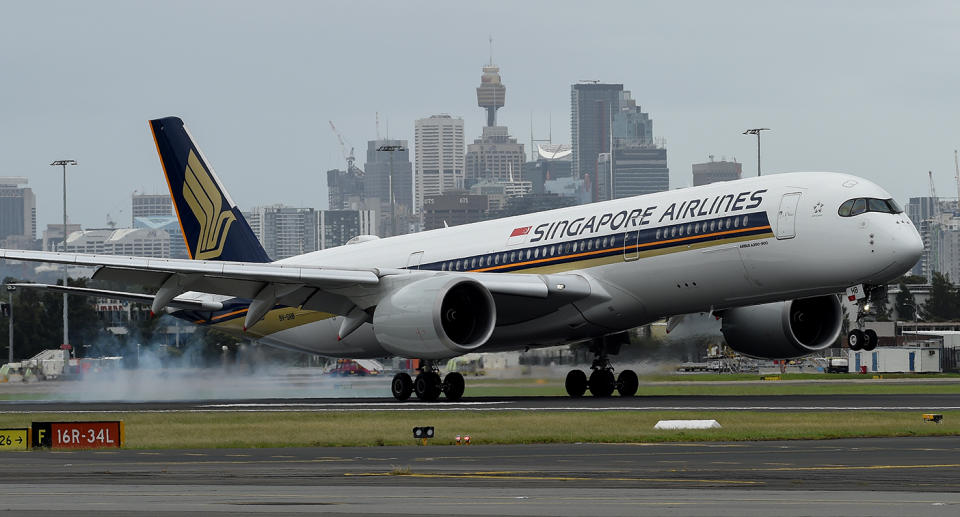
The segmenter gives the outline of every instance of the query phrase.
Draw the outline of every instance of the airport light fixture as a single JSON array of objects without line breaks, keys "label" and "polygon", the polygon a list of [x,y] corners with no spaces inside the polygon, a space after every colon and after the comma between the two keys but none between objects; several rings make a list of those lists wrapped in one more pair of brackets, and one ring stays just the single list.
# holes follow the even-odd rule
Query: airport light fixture
[{"label": "airport light fixture", "polygon": [[382,145],[375,149],[379,152],[389,152],[389,186],[388,184],[391,218],[391,236],[397,235],[396,228],[395,194],[394,192],[393,177],[393,153],[405,151],[405,147],[401,145]]},{"label": "airport light fixture", "polygon": [[752,128],[754,129],[749,129],[743,132],[744,135],[756,135],[757,139],[757,162],[758,178],[761,174],[760,157],[760,142],[761,132],[770,130],[770,128]]},{"label": "airport light fixture", "polygon": [[[66,202],[67,198],[66,181],[66,169],[67,165],[77,166],[77,160],[67,159],[65,160],[57,160],[49,164],[52,166],[61,166],[63,171],[63,252],[66,252],[67,238],[67,217]],[[68,311],[68,295],[66,290],[63,295],[63,347],[69,346]],[[63,270],[63,285],[65,289],[68,285],[68,266],[64,263]],[[75,351],[71,351],[73,357],[77,357]]]},{"label": "airport light fixture", "polygon": [[8,293],[8,301],[6,313],[5,315],[9,318],[8,321],[8,363],[12,363],[14,359],[14,332],[13,309],[13,294],[17,287],[13,285],[7,285],[6,289]]}]

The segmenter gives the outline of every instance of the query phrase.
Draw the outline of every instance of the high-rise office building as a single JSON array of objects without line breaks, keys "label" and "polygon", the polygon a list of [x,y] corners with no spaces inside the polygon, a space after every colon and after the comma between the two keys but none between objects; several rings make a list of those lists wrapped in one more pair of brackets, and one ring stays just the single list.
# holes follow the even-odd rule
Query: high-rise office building
[{"label": "high-rise office building", "polygon": [[455,119],[448,115],[435,115],[428,118],[420,119],[415,122],[415,212],[420,214],[426,196],[437,196],[452,190],[462,190],[464,186],[464,131],[463,120],[459,118]]},{"label": "high-rise office building", "polygon": [[740,179],[742,175],[742,164],[735,161],[727,161],[723,159],[719,161],[715,161],[713,155],[709,155],[710,162],[692,164],[693,186],[698,186],[723,181],[728,181]]},{"label": "high-rise office building", "polygon": [[[385,139],[369,140],[366,154],[365,173],[362,179],[364,195],[367,199],[376,198],[380,201],[379,213],[380,217],[377,227],[383,236],[407,233],[408,222],[413,212],[413,168],[410,158],[410,152],[407,140]],[[391,208],[391,185],[393,196],[393,202]]]},{"label": "high-rise office building", "polygon": [[139,217],[158,217],[173,216],[172,200],[168,194],[139,194],[135,192],[131,195],[131,225]]},{"label": "high-rise office building", "polygon": [[923,237],[924,243],[924,251],[919,261],[911,270],[911,274],[931,278],[932,272],[938,270],[936,265],[939,261],[931,256],[931,251],[935,255],[939,254],[937,249],[940,245],[938,219],[942,209],[933,197],[927,196],[923,197],[910,197],[904,211]]},{"label": "high-rise office building", "polygon": [[318,222],[317,228],[318,232],[317,240],[321,249],[325,249],[344,245],[352,239],[361,235],[377,235],[377,212],[373,210],[328,210],[317,212]]},{"label": "high-rise office building", "polygon": [[485,220],[488,207],[488,200],[486,195],[476,195],[463,191],[453,191],[442,194],[427,196],[424,201],[423,211],[424,229],[429,230],[471,223]]},{"label": "high-rise office building", "polygon": [[0,240],[4,240],[10,237],[24,237],[28,240],[35,240],[37,231],[36,224],[36,198],[31,188],[22,186],[28,184],[28,179],[21,177],[0,177]]},{"label": "high-rise office building", "polygon": [[610,124],[614,112],[619,110],[619,99],[623,88],[623,84],[603,84],[590,82],[574,84],[571,88],[571,114],[572,164],[573,176],[578,179],[587,176],[594,178],[597,171],[597,159],[599,154],[610,152],[611,145]]},{"label": "high-rise office building", "polygon": [[271,259],[277,260],[317,250],[317,217],[314,208],[298,208],[279,205],[257,207],[243,214],[249,225]]},{"label": "high-rise office building", "polygon": [[329,210],[338,210],[349,209],[349,205],[353,200],[364,199],[364,177],[357,173],[358,169],[355,168],[350,171],[335,169],[327,171],[328,203]]},{"label": "high-rise office building", "polygon": [[571,129],[573,140],[573,170],[575,179],[583,179],[594,201],[627,197],[669,190],[669,171],[666,160],[666,150],[654,140],[652,120],[631,97],[629,90],[624,92],[622,84],[580,83],[571,86]]}]

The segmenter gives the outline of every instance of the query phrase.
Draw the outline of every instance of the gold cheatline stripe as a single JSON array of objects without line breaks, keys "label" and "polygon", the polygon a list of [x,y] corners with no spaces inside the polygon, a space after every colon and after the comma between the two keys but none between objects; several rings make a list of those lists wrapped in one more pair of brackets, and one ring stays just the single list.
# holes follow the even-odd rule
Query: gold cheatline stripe
[{"label": "gold cheatline stripe", "polygon": [[[468,271],[475,272],[484,272],[507,268],[536,264],[569,258],[582,257],[615,251],[624,249],[624,247],[609,248],[554,257],[539,259],[511,264],[494,266],[490,267],[477,269]],[[638,248],[654,246],[654,245],[679,242],[708,237],[740,233],[757,230],[771,229],[770,225],[733,230],[680,238],[656,241],[644,244],[639,244]],[[564,243],[558,243],[561,247]]]}]

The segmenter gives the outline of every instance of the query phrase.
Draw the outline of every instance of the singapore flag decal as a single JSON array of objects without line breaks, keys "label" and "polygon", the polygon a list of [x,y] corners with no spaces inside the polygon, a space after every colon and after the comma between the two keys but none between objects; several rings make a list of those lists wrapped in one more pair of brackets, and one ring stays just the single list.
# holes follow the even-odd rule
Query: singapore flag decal
[{"label": "singapore flag decal", "polygon": [[510,235],[506,244],[509,246],[525,243],[527,239],[530,232],[532,228],[532,226],[523,227],[515,228]]}]

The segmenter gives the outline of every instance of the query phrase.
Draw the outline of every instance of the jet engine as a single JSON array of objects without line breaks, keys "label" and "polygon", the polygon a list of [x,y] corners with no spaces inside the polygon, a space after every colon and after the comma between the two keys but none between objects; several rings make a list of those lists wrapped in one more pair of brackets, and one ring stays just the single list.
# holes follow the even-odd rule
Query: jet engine
[{"label": "jet engine", "polygon": [[803,356],[831,346],[840,335],[843,317],[839,299],[834,295],[829,295],[802,299],[729,309],[723,313],[721,330],[729,346],[738,352],[752,357],[764,359],[785,359]]},{"label": "jet engine", "polygon": [[398,356],[425,359],[443,359],[467,353],[483,345],[490,338],[496,323],[496,312],[494,300],[488,289],[475,280],[453,276],[438,276],[411,283],[392,293],[379,302],[373,314],[373,328],[376,337],[384,349]]}]

